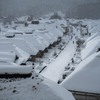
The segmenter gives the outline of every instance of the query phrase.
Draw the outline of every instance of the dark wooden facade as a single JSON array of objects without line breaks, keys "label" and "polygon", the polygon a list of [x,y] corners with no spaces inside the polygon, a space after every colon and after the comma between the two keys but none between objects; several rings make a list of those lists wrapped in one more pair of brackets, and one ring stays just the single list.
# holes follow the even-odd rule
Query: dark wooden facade
[{"label": "dark wooden facade", "polygon": [[96,93],[92,93],[86,92],[77,91],[69,90],[73,95],[75,98],[75,100],[100,100],[100,94]]}]

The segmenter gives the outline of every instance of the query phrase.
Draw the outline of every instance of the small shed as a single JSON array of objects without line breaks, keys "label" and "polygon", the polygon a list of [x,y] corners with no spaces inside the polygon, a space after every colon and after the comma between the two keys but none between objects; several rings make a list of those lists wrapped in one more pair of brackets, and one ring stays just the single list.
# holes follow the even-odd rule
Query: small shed
[{"label": "small shed", "polygon": [[37,21],[35,20],[30,23],[32,24],[39,24],[39,23],[38,19]]}]

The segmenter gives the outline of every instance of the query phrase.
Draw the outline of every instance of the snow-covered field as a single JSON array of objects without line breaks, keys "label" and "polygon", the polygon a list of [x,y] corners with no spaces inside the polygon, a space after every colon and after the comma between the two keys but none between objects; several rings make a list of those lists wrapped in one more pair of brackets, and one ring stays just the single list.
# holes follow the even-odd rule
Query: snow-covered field
[{"label": "snow-covered field", "polygon": [[[27,21],[27,24],[23,23],[24,24],[17,24],[21,21],[25,21],[26,23],[26,17],[17,18],[19,22],[6,26],[1,23],[0,24],[1,29],[0,38],[0,100],[50,100],[75,100],[73,96],[68,90],[72,90],[85,92],[96,93],[100,93],[100,87],[99,89],[100,80],[98,76],[99,76],[100,73],[99,68],[100,45],[99,47],[100,39],[99,33],[100,29],[100,20],[89,20],[87,19],[83,20],[79,20],[71,19],[65,20],[63,17],[61,20],[57,19],[52,19],[48,16],[44,18],[41,18],[41,20],[36,20],[33,25],[31,22]],[[25,77],[19,77],[19,76],[16,78],[13,76],[18,74],[23,75],[31,74],[27,78]],[[12,78],[7,78],[10,76],[12,75]],[[6,74],[8,77],[4,78]]]}]

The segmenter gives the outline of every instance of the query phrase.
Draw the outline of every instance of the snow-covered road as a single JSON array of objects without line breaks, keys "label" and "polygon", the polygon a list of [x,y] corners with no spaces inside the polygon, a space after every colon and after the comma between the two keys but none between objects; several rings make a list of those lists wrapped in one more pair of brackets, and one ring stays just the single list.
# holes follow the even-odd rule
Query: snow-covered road
[{"label": "snow-covered road", "polygon": [[65,48],[53,62],[49,65],[47,67],[44,71],[42,71],[41,75],[55,82],[57,82],[61,75],[64,70],[65,66],[69,63],[72,58],[73,57],[76,50],[75,48],[76,48],[74,44],[73,45],[72,41],[70,41]]}]

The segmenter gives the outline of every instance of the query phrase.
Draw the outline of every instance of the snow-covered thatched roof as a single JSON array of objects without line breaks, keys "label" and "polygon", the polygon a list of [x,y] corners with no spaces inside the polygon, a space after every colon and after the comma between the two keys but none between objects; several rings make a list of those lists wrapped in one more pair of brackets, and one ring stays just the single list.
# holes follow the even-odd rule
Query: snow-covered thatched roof
[{"label": "snow-covered thatched roof", "polygon": [[63,87],[69,90],[79,91],[84,92],[96,93],[100,93],[100,77],[99,79],[100,73],[100,52],[96,52],[98,53],[95,53],[87,58],[79,64],[75,71],[70,75],[66,78],[62,84]]}]

